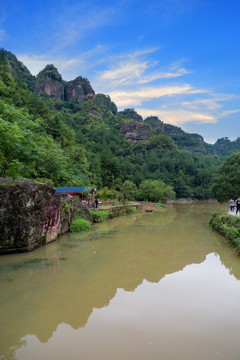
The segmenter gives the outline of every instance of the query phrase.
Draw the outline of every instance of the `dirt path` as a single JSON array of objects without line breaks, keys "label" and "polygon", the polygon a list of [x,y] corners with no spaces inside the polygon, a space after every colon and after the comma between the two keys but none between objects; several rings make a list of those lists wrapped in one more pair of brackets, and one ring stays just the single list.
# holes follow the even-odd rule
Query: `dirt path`
[{"label": "dirt path", "polygon": [[240,216],[240,215],[239,211],[237,215],[236,213],[236,210],[233,211],[229,210],[225,213],[228,215],[235,216]]}]

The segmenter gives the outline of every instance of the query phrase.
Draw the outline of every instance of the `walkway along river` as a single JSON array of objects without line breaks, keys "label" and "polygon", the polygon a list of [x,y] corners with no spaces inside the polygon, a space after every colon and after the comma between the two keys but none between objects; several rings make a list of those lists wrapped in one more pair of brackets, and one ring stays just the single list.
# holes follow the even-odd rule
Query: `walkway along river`
[{"label": "walkway along river", "polygon": [[60,239],[31,253],[0,256],[0,359],[35,360],[77,360],[118,360],[122,359],[139,360],[227,360],[238,360],[240,352],[240,318],[239,314],[240,294],[240,260],[232,246],[227,244],[223,237],[207,226],[208,218],[221,206],[199,203],[195,205],[178,205],[157,213],[137,214],[113,219],[105,223],[94,225],[92,233],[72,234],[63,235]]}]

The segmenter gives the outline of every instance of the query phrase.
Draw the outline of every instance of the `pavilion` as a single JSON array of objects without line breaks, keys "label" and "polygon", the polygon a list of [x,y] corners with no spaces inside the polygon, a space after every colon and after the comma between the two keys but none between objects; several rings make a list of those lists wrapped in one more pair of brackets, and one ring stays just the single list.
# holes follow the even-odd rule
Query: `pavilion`
[{"label": "pavilion", "polygon": [[82,201],[86,201],[89,200],[89,195],[91,194],[92,197],[95,197],[96,191],[97,190],[93,187],[58,187],[60,188],[56,188],[56,193],[69,195],[70,196],[75,196],[79,197]]}]

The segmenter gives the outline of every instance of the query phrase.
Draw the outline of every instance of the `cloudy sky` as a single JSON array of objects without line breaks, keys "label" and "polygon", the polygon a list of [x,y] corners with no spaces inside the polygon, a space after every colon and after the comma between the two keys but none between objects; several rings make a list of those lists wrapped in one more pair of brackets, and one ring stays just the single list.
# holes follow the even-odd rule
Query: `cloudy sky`
[{"label": "cloudy sky", "polygon": [[134,108],[144,117],[155,115],[165,122],[179,126],[188,132],[201,134],[207,142],[215,142],[218,138],[227,136],[234,141],[240,134],[240,2],[236,0],[120,0],[69,1],[65,0],[0,0],[0,46],[14,53],[29,69],[34,76],[47,64],[51,63],[55,65],[65,80],[71,80],[80,75],[89,78],[95,92],[109,94],[120,110],[126,108]]}]

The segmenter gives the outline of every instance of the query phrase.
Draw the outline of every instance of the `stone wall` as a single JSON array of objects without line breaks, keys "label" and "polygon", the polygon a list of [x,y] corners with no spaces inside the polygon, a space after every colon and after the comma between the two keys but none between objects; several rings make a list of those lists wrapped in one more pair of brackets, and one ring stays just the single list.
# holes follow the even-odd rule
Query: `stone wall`
[{"label": "stone wall", "polygon": [[73,208],[71,198],[56,194],[54,189],[50,185],[36,183],[32,181],[23,179],[15,181],[11,179],[0,178],[0,254],[15,252],[21,252],[30,251],[45,244],[55,240],[58,236],[67,232],[71,225]]}]

